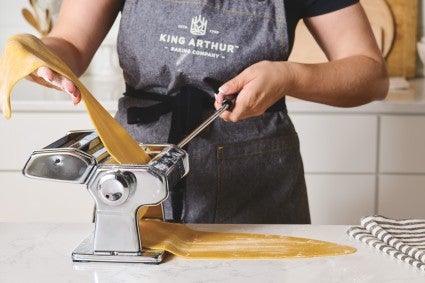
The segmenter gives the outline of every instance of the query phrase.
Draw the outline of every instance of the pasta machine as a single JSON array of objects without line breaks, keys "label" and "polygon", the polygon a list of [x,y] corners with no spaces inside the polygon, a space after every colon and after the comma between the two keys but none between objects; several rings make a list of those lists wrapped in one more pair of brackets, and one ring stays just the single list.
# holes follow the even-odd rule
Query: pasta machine
[{"label": "pasta machine", "polygon": [[188,154],[182,148],[208,125],[225,111],[234,108],[231,100],[224,99],[222,107],[195,129],[177,145],[168,144],[158,145],[141,144],[140,146],[153,158],[148,164],[116,164],[103,145],[96,131],[71,131],[63,137],[44,148],[32,153],[23,170],[25,176],[39,179],[59,181],[86,185],[88,190],[95,202],[95,231],[77,247],[72,254],[73,261],[130,262],[157,263],[161,262],[165,251],[159,250],[147,250],[142,248],[143,237],[140,233],[137,211],[141,206],[151,206],[161,204],[167,197],[169,192],[189,171]]},{"label": "pasta machine", "polygon": [[44,148],[32,153],[23,170],[23,174],[27,177],[86,185],[88,190],[95,202],[95,231],[77,247],[72,254],[73,261],[128,262],[159,263],[163,260],[164,251],[158,250],[147,250],[142,248],[143,237],[140,233],[137,215],[138,209],[143,206],[149,206],[161,204],[167,197],[169,192],[181,178],[189,172],[188,154],[178,146],[168,144],[160,145],[152,145],[142,144],[141,146],[152,158],[150,162],[144,165],[130,164],[115,164],[95,131],[70,131],[63,137]]}]

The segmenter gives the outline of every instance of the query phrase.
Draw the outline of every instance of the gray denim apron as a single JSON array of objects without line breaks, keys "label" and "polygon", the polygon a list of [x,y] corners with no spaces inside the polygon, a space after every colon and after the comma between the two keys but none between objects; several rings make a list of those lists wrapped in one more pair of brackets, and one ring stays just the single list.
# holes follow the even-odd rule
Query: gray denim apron
[{"label": "gray denim apron", "polygon": [[[118,41],[118,52],[128,89],[127,93],[119,102],[119,110],[116,117],[139,142],[150,143],[178,142],[180,138],[214,111],[213,107],[214,95],[220,85],[235,76],[248,66],[263,60],[283,61],[288,57],[288,43],[284,1],[260,0],[126,0],[123,8]],[[237,123],[228,123],[218,119],[188,144],[190,171],[187,177],[175,188],[171,190],[169,198],[163,204],[166,220],[190,223],[309,223],[310,219],[302,160],[300,155],[298,138],[283,102],[279,108],[273,107],[261,116],[244,120]],[[152,112],[149,116],[129,122],[133,112],[142,114]],[[173,98],[170,108],[164,103],[169,98]],[[183,127],[185,131],[178,131]]]}]

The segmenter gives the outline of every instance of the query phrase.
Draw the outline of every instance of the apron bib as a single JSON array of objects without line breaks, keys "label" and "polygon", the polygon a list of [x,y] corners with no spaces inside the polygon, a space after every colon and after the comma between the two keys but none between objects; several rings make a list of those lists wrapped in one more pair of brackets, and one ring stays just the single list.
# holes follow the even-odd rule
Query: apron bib
[{"label": "apron bib", "polygon": [[136,89],[142,89],[148,92],[163,94],[172,94],[180,87],[189,85],[212,94],[222,83],[235,76],[242,70],[251,65],[262,60],[285,60],[288,56],[288,42],[286,26],[284,5],[283,1],[233,0],[186,1],[170,0],[126,0],[123,9],[118,44],[118,51],[126,82]]},{"label": "apron bib", "polygon": [[[192,103],[188,100],[183,102],[189,113],[196,111],[205,117],[212,113],[213,96],[217,88],[249,66],[262,60],[281,61],[288,58],[288,40],[285,14],[284,1],[258,0],[235,1],[231,0],[189,0],[185,1],[171,0],[126,0],[123,8],[118,41],[118,53],[126,82],[131,88],[140,92],[168,97],[178,97],[184,94],[210,97],[212,106],[202,111],[202,103]],[[219,119],[188,144],[190,172],[186,178],[170,192],[169,198],[163,203],[166,220],[196,223],[310,223],[302,162],[300,154],[298,137],[284,107],[279,111],[270,111],[261,116],[236,123],[227,123]],[[145,107],[159,104],[157,99],[152,99],[151,95],[141,97],[127,96],[120,99],[118,112],[116,117],[137,140],[147,143],[160,143],[169,142],[170,128],[173,129],[174,113],[166,113],[151,121],[128,125],[127,120],[127,110],[134,107]]]}]

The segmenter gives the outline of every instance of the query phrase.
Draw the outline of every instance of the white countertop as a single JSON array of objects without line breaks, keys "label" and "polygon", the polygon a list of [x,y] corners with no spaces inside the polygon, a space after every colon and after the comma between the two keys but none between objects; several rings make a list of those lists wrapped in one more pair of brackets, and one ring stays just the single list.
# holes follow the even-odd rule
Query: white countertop
[{"label": "white countertop", "polygon": [[192,225],[196,229],[233,232],[243,232],[264,233],[313,238],[352,246],[358,249],[356,253],[344,256],[314,258],[308,259],[257,260],[189,260],[167,255],[164,262],[158,265],[113,263],[72,263],[71,252],[93,229],[93,224],[54,224],[0,223],[0,282],[44,282],[93,282],[97,283],[114,282],[305,282],[410,282],[408,283],[425,282],[425,273],[375,250],[348,237],[345,233],[347,226],[278,225]]},{"label": "white countertop", "polygon": [[[287,100],[287,106],[289,113],[305,113],[364,114],[425,114],[425,78],[418,78],[409,81],[410,88],[405,90],[391,91],[386,100],[373,102],[362,106],[350,108],[344,108],[334,107],[316,103],[304,101],[288,97]],[[42,112],[85,111],[83,103],[77,106],[73,106],[70,99],[67,94],[58,92],[58,91],[39,86],[26,80],[19,82],[14,90],[12,100],[13,110],[17,112]],[[98,99],[103,106],[111,112],[115,112],[117,108],[117,100],[121,97],[125,87],[121,75],[110,77],[105,77],[101,78],[97,77],[83,76],[82,81],[86,86]]]}]

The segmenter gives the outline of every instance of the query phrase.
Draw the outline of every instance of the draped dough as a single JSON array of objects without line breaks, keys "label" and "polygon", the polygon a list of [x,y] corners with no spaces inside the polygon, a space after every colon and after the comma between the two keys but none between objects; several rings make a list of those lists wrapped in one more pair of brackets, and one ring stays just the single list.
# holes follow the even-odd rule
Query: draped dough
[{"label": "draped dough", "polygon": [[167,223],[154,220],[145,219],[140,222],[140,228],[143,232],[142,237],[142,242],[145,247],[153,249],[165,250],[181,257],[196,259],[268,259],[291,258],[302,258],[343,255],[352,253],[356,251],[354,248],[333,243],[305,238],[261,234],[243,233],[228,233],[197,231],[189,228],[185,225],[172,223]]},{"label": "draped dough", "polygon": [[[164,249],[176,255],[187,258],[205,258],[209,259],[226,258],[241,258],[252,259],[325,256],[349,254],[355,252],[354,248],[326,242],[309,239],[274,235],[251,234],[243,233],[227,233],[205,232],[193,230],[183,224],[175,224],[141,218],[140,225],[143,247],[151,249]],[[12,113],[10,103],[11,90],[18,81],[32,73],[41,66],[46,66],[70,79],[77,86],[80,91],[88,113],[104,145],[113,158],[121,164],[144,164],[149,161],[149,157],[132,137],[110,115],[98,102],[78,79],[63,61],[56,56],[37,38],[28,34],[20,34],[12,37],[7,41],[4,52],[0,60],[0,99],[5,117],[10,118]],[[143,207],[139,216],[147,210]]]},{"label": "draped dough", "polygon": [[4,52],[0,60],[0,99],[4,116],[9,119],[12,113],[10,103],[10,98],[11,90],[18,81],[27,76],[42,66],[46,66],[68,78],[75,84],[80,91],[90,117],[98,133],[108,152],[119,162],[125,164],[142,164],[147,163],[150,159],[148,155],[132,137],[128,133],[99,103],[87,89],[79,80],[65,63],[48,49],[39,39],[29,34],[20,34],[11,37],[6,44]]}]

